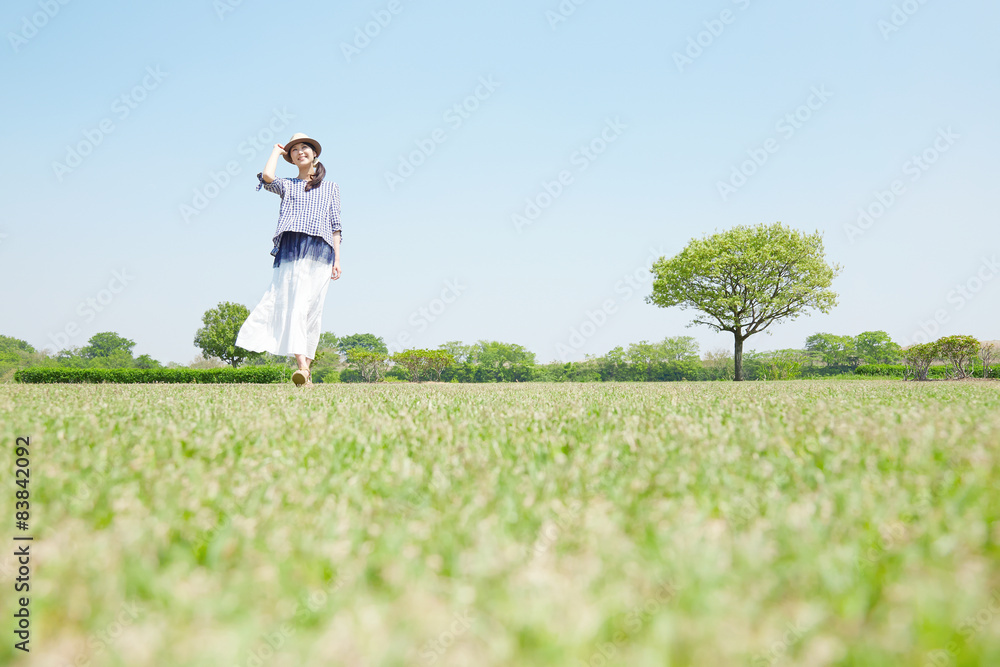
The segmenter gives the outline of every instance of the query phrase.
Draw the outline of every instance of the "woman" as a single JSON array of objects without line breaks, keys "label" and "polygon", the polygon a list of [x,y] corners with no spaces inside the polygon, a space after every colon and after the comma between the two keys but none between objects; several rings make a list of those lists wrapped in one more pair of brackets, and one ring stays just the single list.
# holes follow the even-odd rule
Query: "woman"
[{"label": "woman", "polygon": [[[284,145],[276,143],[263,171],[258,176],[257,191],[262,187],[282,197],[278,223],[273,239],[274,271],[270,287],[243,325],[236,340],[236,346],[252,351],[295,356],[298,367],[292,378],[296,385],[312,385],[310,368],[319,341],[323,308],[330,281],[339,279],[341,272],[339,252],[341,237],[339,185],[324,180],[325,169],[318,159],[321,152],[321,143],[303,133],[297,133]],[[298,167],[298,178],[275,178],[278,156]]]}]

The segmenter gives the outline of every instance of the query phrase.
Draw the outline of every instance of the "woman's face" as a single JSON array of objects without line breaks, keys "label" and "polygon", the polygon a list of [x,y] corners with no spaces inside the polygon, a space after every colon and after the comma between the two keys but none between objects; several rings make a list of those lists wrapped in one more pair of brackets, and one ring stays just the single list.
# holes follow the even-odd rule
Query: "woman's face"
[{"label": "woman's face", "polygon": [[311,163],[315,156],[314,150],[310,144],[304,142],[300,142],[293,145],[289,151],[289,154],[294,164],[299,165],[306,165]]}]

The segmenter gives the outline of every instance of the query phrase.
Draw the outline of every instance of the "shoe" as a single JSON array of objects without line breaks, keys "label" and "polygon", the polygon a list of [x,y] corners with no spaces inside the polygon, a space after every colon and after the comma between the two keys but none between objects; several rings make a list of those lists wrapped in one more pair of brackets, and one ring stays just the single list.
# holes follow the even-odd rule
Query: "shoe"
[{"label": "shoe", "polygon": [[311,384],[308,370],[304,371],[300,369],[293,372],[292,379],[296,386],[301,386],[308,383]]}]

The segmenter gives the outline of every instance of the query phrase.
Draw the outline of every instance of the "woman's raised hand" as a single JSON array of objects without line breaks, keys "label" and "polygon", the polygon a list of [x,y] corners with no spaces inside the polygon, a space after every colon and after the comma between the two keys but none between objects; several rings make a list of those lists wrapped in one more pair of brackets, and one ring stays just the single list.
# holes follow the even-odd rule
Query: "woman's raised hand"
[{"label": "woman's raised hand", "polygon": [[287,154],[287,152],[284,147],[284,146],[279,143],[275,143],[274,146],[273,151],[279,154],[283,155]]}]

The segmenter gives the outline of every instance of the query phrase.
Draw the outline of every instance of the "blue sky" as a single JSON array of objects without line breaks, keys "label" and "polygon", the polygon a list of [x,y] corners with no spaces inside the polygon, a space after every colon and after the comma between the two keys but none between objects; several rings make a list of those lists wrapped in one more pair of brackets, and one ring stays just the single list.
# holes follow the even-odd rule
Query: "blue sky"
[{"label": "blue sky", "polygon": [[[844,266],[833,287],[841,296],[833,312],[803,317],[747,341],[748,349],[799,347],[815,331],[849,334],[882,328],[901,344],[953,333],[1000,339],[1000,231],[994,198],[1000,131],[1000,50],[993,30],[1000,20],[997,3],[870,0],[821,3],[751,0],[676,3],[549,0],[266,4],[256,0],[102,3],[10,0],[0,12],[5,41],[0,72],[7,101],[0,130],[9,155],[0,165],[6,213],[0,221],[0,331],[42,347],[82,346],[97,331],[115,331],[136,341],[135,353],[187,364],[199,351],[191,344],[204,312],[224,300],[255,306],[270,282],[270,248],[280,200],[254,186],[272,145],[302,131],[321,140],[328,177],[340,184],[343,206],[342,279],[330,286],[323,331],[376,333],[398,347],[434,347],[445,341],[499,340],[524,344],[542,361],[581,359],[629,342],[694,335],[704,350],[732,346],[732,336],[686,326],[692,314],[645,304],[651,259],[680,251],[689,239],[739,224],[775,223],[824,234],[827,258]],[[294,169],[282,161],[278,175],[295,176]]]}]

